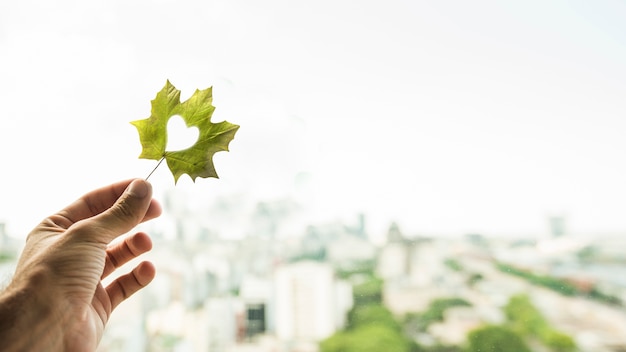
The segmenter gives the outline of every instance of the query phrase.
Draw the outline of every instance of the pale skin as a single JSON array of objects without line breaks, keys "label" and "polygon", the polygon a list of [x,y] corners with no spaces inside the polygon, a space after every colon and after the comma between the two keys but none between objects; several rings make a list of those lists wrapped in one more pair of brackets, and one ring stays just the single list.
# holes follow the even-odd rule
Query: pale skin
[{"label": "pale skin", "polygon": [[155,268],[151,262],[141,262],[130,272],[117,278],[105,287],[101,281],[122,265],[151,249],[152,243],[148,235],[142,232],[135,233],[111,244],[113,240],[130,231],[137,225],[159,216],[161,212],[160,206],[152,197],[152,188],[148,182],[138,179],[120,182],[92,191],[57,213],[43,220],[28,236],[12,280],[4,291],[0,292],[0,351],[95,351],[112,311],[123,301],[150,283],[155,275]]}]

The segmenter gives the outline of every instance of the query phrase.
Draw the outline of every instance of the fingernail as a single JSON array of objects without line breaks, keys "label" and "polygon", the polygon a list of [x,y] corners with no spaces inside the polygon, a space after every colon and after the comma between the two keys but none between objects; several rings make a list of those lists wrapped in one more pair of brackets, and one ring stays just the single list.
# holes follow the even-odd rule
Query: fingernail
[{"label": "fingernail", "polygon": [[142,198],[148,195],[149,190],[150,186],[149,185],[146,181],[139,179],[132,181],[127,190],[128,193],[135,197]]}]

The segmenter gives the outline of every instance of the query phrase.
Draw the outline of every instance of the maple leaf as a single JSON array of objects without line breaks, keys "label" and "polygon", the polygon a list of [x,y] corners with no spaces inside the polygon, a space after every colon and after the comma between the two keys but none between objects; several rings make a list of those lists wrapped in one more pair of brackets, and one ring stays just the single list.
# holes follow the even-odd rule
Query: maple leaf
[{"label": "maple leaf", "polygon": [[[186,101],[180,103],[180,90],[176,89],[168,80],[163,88],[151,102],[152,107],[150,118],[130,122],[137,128],[143,150],[138,158],[160,160],[159,164],[164,159],[173,175],[176,184],[180,176],[187,173],[195,183],[196,177],[213,177],[218,178],[212,158],[215,153],[221,151],[228,151],[228,146],[240,126],[224,121],[217,123],[210,122],[215,108],[212,104],[212,87],[202,90],[198,90]],[[199,137],[195,144],[186,149],[177,151],[166,151],[167,139],[167,124],[170,118],[176,115],[182,117],[188,127],[197,127],[199,131]]]}]

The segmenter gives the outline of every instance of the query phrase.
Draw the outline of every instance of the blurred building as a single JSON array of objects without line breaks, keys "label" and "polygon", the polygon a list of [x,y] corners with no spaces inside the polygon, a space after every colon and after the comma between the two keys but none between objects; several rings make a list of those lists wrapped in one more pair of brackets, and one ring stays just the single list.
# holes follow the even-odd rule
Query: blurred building
[{"label": "blurred building", "polygon": [[348,284],[336,280],[332,267],[328,264],[310,261],[303,261],[278,268],[275,274],[276,336],[283,341],[296,343],[306,341],[318,341],[328,337],[345,324],[345,317],[352,304],[351,293]]},{"label": "blurred building", "polygon": [[402,281],[408,279],[410,272],[410,266],[413,249],[412,244],[404,236],[396,223],[392,223],[389,228],[386,238],[386,243],[381,249],[378,260],[377,272],[380,277],[387,281]]},{"label": "blurred building", "polygon": [[345,234],[338,237],[333,241],[329,242],[326,247],[326,259],[337,267],[342,268],[350,268],[351,264],[374,260],[376,257],[376,248],[372,243],[360,236],[349,234]]},{"label": "blurred building", "polygon": [[242,281],[239,295],[244,307],[243,320],[244,326],[243,326],[245,338],[249,340],[259,335],[265,334],[268,330],[273,328],[272,309],[273,286],[270,280],[251,275],[247,275]]},{"label": "blurred building", "polygon": [[548,218],[549,227],[551,236],[554,238],[561,237],[565,235],[566,235],[566,220],[565,216],[564,216],[558,215],[560,216],[552,216]]},{"label": "blurred building", "polygon": [[6,229],[6,224],[2,222],[0,222],[0,249],[2,249],[6,240],[7,236]]},{"label": "blurred building", "polygon": [[428,329],[429,333],[445,345],[461,345],[466,342],[466,337],[468,333],[484,324],[484,321],[474,307],[453,307],[448,309],[444,313],[444,317],[443,321],[432,324]]}]

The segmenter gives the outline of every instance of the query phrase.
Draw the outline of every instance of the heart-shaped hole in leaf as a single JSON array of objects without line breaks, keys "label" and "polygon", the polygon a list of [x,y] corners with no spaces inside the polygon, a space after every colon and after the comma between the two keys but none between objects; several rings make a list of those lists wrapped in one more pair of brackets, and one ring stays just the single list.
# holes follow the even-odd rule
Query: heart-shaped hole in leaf
[{"label": "heart-shaped hole in leaf", "polygon": [[199,129],[194,126],[188,127],[182,117],[178,115],[174,115],[169,120],[167,126],[167,142],[165,150],[169,152],[183,150],[189,148],[197,142],[199,135]]}]

